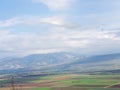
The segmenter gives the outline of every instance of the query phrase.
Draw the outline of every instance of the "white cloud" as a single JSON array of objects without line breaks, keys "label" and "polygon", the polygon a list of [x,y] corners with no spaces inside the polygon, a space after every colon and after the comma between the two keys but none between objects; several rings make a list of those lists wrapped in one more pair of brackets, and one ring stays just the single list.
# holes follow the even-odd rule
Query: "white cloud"
[{"label": "white cloud", "polygon": [[5,20],[0,21],[0,27],[10,27],[18,25],[22,25],[20,24],[25,25],[30,25],[28,26],[33,25],[34,25],[42,23],[42,18],[38,17],[27,17],[21,16],[23,17],[15,17]]},{"label": "white cloud", "polygon": [[[3,27],[8,27],[19,25],[19,24],[28,25],[28,27],[32,25],[37,25],[39,26],[44,24],[47,29],[43,29],[45,30],[38,32],[40,33],[33,31],[35,32],[27,32],[13,33],[8,30],[0,30],[0,51],[5,52],[7,52],[17,54],[22,54],[27,55],[25,54],[40,53],[48,53],[64,51],[75,51],[79,50],[79,52],[86,53],[90,53],[107,52],[110,50],[118,50],[120,45],[120,36],[116,34],[120,33],[119,32],[119,30],[111,30],[107,29],[103,31],[99,30],[96,30],[96,28],[83,29],[81,28],[75,28],[78,26],[74,23],[66,21],[66,18],[61,16],[54,16],[52,17],[43,17],[45,18],[37,17],[22,17],[12,18],[8,20],[2,21],[1,20],[0,26]],[[49,33],[48,31],[49,29]]]},{"label": "white cloud", "polygon": [[57,26],[61,25],[60,26],[66,23],[64,19],[64,17],[60,16],[55,16],[53,17],[42,18],[41,21],[41,22],[54,25],[59,25]]},{"label": "white cloud", "polygon": [[109,33],[109,31],[103,32],[98,31],[94,30],[88,31],[90,30],[82,31],[74,31],[74,30],[70,32],[62,31],[52,31],[43,35],[40,33],[29,33],[31,32],[23,33],[19,33],[15,34],[10,32],[11,31],[2,31],[4,30],[0,31],[1,38],[0,39],[0,51],[3,51],[16,54],[22,54],[27,55],[25,54],[42,53],[48,53],[64,51],[80,50],[80,52],[85,53],[89,53],[87,52],[93,53],[97,52],[98,53],[102,50],[103,50],[102,52],[108,51],[112,49],[113,50],[117,48],[118,49],[120,45],[120,36],[118,36],[114,33]]},{"label": "white cloud", "polygon": [[78,25],[68,22],[67,22],[65,17],[63,16],[52,16],[50,17],[14,17],[6,20],[0,21],[0,27],[4,28],[9,27],[13,27],[19,25],[32,26],[36,25],[40,26],[41,25],[45,25],[55,27],[52,29],[54,29],[58,28],[56,29],[63,28],[70,28],[68,29],[72,28],[79,27]]},{"label": "white cloud", "polygon": [[14,34],[8,31],[3,31],[3,29],[0,33],[1,36],[0,41],[0,51],[8,52],[16,54],[21,54],[21,53],[25,55],[25,54],[40,53],[46,53],[59,52],[64,50],[65,48],[64,43],[63,45],[59,43],[62,43],[61,39],[59,42],[58,39],[61,36],[56,36],[56,34],[47,35],[47,37],[43,35],[36,33],[22,33]]},{"label": "white cloud", "polygon": [[0,21],[0,27],[7,27],[12,26],[18,23],[21,23],[21,19],[20,21],[19,18],[15,18],[17,17],[9,19],[8,20]]},{"label": "white cloud", "polygon": [[65,10],[63,9],[69,8],[70,4],[75,0],[32,0],[35,2],[43,3],[44,4],[49,8],[53,10]]}]

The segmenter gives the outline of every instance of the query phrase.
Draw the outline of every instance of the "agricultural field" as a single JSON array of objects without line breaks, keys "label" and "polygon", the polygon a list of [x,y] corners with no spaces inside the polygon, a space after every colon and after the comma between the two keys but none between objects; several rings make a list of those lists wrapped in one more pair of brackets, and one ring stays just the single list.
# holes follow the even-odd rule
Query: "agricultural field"
[{"label": "agricultural field", "polygon": [[0,81],[0,90],[13,90],[14,87],[14,90],[120,90],[120,75],[92,75],[70,74],[62,74],[60,75],[48,75],[42,76],[40,75],[34,76],[35,75],[31,76],[19,77],[15,77],[14,80],[12,80],[8,78],[1,78]]}]

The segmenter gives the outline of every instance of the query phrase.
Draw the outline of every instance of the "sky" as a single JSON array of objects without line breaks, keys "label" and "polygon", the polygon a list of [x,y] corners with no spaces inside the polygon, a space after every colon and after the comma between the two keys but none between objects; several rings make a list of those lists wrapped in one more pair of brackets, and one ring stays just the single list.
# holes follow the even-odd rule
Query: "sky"
[{"label": "sky", "polygon": [[120,52],[120,0],[1,0],[0,3],[0,57],[12,56],[17,55],[17,56],[33,54],[37,53],[46,54],[44,53],[66,52],[70,52],[89,55],[96,54],[118,53]]}]

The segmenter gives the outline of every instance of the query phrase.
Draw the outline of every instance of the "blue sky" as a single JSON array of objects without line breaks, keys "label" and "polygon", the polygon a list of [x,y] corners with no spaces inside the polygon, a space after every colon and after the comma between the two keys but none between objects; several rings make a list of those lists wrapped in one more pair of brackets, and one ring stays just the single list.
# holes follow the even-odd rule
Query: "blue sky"
[{"label": "blue sky", "polygon": [[0,53],[1,57],[5,56],[22,55],[26,55],[36,53],[44,53],[65,52],[71,52],[83,54],[97,54],[116,53],[120,51],[120,11],[119,13],[120,5],[120,1],[118,0],[1,0],[0,3]]}]

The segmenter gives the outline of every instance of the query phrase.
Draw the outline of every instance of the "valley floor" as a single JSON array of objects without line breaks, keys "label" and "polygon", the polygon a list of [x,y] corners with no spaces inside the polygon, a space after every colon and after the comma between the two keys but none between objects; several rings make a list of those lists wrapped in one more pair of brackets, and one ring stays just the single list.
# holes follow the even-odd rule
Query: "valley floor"
[{"label": "valley floor", "polygon": [[[120,90],[120,75],[88,75],[72,74],[62,74],[60,75],[54,75],[38,76],[40,75],[36,76],[28,76],[19,78],[15,78],[14,83],[11,83],[10,80],[5,78],[0,80],[1,86],[0,90]],[[13,89],[14,88],[16,89]]]}]

